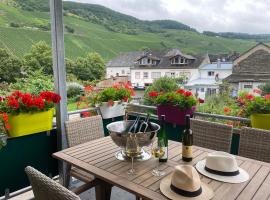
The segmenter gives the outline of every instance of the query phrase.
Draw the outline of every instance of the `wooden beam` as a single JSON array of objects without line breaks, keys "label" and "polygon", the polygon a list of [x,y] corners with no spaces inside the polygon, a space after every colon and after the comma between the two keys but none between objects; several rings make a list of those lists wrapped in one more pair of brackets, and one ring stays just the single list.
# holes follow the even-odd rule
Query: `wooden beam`
[{"label": "wooden beam", "polygon": [[[67,144],[65,130],[64,126],[65,120],[66,122],[68,118],[67,111],[67,103],[66,82],[66,78],[65,55],[64,42],[63,23],[62,0],[50,0],[50,5],[51,27],[52,50],[53,62],[54,82],[56,91],[61,97],[60,104],[57,105],[56,110],[57,134],[57,140],[58,150],[67,148]],[[63,185],[67,186],[67,181],[68,179],[66,166],[63,162],[59,162],[59,171],[60,181]]]}]

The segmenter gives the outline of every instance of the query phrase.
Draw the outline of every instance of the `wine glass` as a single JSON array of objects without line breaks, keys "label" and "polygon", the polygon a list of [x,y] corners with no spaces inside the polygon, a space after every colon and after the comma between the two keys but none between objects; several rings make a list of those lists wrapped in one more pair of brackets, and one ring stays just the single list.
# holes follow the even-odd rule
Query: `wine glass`
[{"label": "wine glass", "polygon": [[129,169],[127,173],[130,175],[134,175],[135,174],[134,163],[134,157],[136,157],[139,153],[139,148],[137,139],[136,134],[129,134],[128,138],[127,136],[126,147],[126,152],[125,152],[127,156],[131,158],[131,169]]},{"label": "wine glass", "polygon": [[[161,140],[159,141],[154,144],[154,142],[152,143],[152,147],[151,151],[152,155],[156,158],[158,158],[158,159],[163,157],[165,153],[165,144],[163,140]],[[165,172],[160,170],[159,167],[159,159],[157,163],[157,164],[155,168],[156,169],[153,169],[152,173],[154,176],[158,176],[159,177],[165,175]]]}]

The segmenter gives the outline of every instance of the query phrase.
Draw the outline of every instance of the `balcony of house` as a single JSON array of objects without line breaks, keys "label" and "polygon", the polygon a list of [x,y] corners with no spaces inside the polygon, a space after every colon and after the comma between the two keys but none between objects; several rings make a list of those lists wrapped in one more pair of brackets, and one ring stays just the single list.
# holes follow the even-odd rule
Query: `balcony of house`
[{"label": "balcony of house", "polygon": [[[30,186],[25,170],[26,166],[31,166],[54,180],[63,184],[63,177],[71,175],[71,178],[66,186],[69,190],[80,194],[80,199],[106,199],[106,197],[97,196],[99,184],[105,187],[103,182],[109,183],[109,188],[113,186],[112,191],[105,193],[110,195],[112,199],[134,199],[140,197],[152,199],[165,198],[159,190],[159,184],[163,177],[154,177],[151,173],[157,160],[153,158],[143,160],[137,159],[135,165],[136,175],[126,175],[130,165],[130,160],[123,161],[117,156],[122,148],[114,139],[113,132],[108,132],[108,124],[138,119],[142,122],[151,114],[148,120],[152,123],[161,124],[157,111],[157,107],[139,104],[125,103],[126,112],[124,116],[102,119],[100,115],[100,110],[95,108],[79,110],[68,113],[69,120],[66,124],[67,136],[71,149],[66,151],[65,156],[74,155],[72,159],[65,158],[70,162],[74,161],[71,171],[66,172],[58,158],[62,156],[59,152],[59,135],[55,126],[52,130],[14,138],[8,138],[4,147],[0,150],[1,166],[1,179],[0,188],[2,199],[32,199],[36,189],[33,181]],[[269,196],[269,192],[265,189],[269,184],[269,148],[264,146],[270,139],[269,131],[255,129],[245,130],[245,128],[233,128],[220,122],[228,121],[250,125],[250,119],[223,115],[194,112],[191,126],[194,136],[193,160],[190,164],[195,164],[199,161],[206,158],[208,154],[216,150],[227,152],[231,155],[235,155],[240,168],[245,170],[249,175],[249,179],[243,183],[239,184],[239,189],[235,190],[231,184],[216,180],[203,177],[203,181],[213,188],[215,195],[219,195],[218,191],[225,187],[229,190],[222,196],[231,195],[233,199],[243,195],[247,199],[251,199],[255,196]],[[164,128],[169,140],[168,162],[161,164],[161,168],[168,174],[172,172],[175,165],[183,165],[187,163],[181,160],[181,144],[184,130],[187,126],[174,123],[166,122]],[[77,143],[83,135],[74,135],[74,147],[68,131],[82,134],[86,128],[89,134],[95,134],[95,130],[99,130],[97,139],[93,139],[81,144]],[[89,185],[88,181],[92,181],[93,177],[87,170],[93,170],[99,181]],[[162,196],[149,198],[148,189],[154,194]],[[89,118],[88,124],[80,125],[80,121]],[[92,112],[92,117],[84,117],[84,112]],[[145,152],[149,154],[151,147],[144,146]],[[246,140],[247,131],[252,131]],[[75,168],[80,170],[80,174],[76,174]],[[257,149],[266,150],[267,152],[257,151]],[[68,122],[75,122],[69,127]],[[83,164],[85,160],[89,165]],[[60,160],[65,160],[64,155]],[[249,152],[255,147],[255,151]]]}]

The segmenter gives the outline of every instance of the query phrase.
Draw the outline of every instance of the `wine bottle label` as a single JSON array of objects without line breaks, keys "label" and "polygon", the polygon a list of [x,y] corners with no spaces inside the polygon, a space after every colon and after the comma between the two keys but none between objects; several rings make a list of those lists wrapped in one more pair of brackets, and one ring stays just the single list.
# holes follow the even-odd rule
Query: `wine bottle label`
[{"label": "wine bottle label", "polygon": [[188,146],[182,145],[182,156],[186,158],[192,158],[192,146]]},{"label": "wine bottle label", "polygon": [[163,147],[164,153],[164,154],[160,159],[160,160],[164,160],[168,158],[168,147]]}]

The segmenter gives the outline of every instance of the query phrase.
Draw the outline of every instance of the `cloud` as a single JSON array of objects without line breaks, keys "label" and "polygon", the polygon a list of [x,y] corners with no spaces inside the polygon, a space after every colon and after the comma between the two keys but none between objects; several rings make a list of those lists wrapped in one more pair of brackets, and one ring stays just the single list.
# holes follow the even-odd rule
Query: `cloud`
[{"label": "cloud", "polygon": [[205,30],[219,32],[236,32],[259,33],[270,33],[270,0],[74,0],[72,1],[79,2],[99,4],[120,12],[136,17],[143,20],[170,19],[181,22],[195,28],[200,31]]}]

